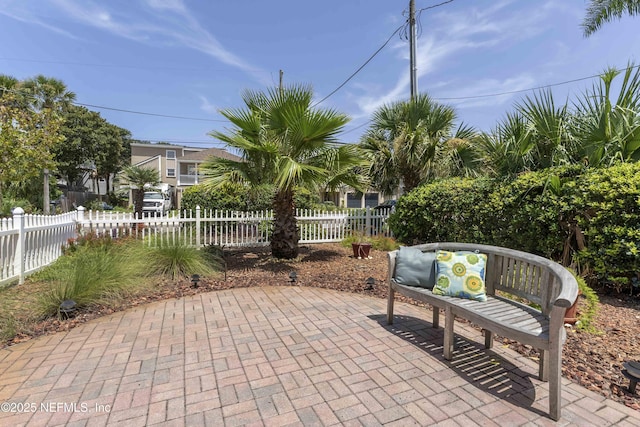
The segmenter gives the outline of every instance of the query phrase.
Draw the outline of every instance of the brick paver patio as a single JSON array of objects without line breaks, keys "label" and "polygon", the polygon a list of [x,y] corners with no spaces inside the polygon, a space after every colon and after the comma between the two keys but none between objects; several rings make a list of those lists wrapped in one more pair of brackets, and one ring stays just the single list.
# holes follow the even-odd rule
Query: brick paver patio
[{"label": "brick paver patio", "polygon": [[492,426],[557,425],[640,426],[640,413],[563,379],[563,417],[557,424],[547,417],[547,386],[536,379],[537,364],[498,344],[491,352],[482,349],[480,332],[465,324],[456,325],[459,337],[453,362],[442,359],[442,330],[432,329],[426,309],[400,303],[396,307],[396,322],[390,328],[385,321],[386,301],[372,297],[313,288],[271,287],[234,289],[150,304],[88,322],[66,333],[40,337],[0,351],[0,426],[170,425],[181,426],[395,425]]}]

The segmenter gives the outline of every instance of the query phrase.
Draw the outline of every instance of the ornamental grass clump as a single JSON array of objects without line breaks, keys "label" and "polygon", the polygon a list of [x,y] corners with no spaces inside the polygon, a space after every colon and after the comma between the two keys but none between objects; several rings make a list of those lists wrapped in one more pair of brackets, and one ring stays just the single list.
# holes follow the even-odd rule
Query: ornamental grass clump
[{"label": "ornamental grass clump", "polygon": [[91,245],[79,246],[70,254],[61,258],[40,274],[40,279],[51,284],[38,298],[38,302],[40,314],[44,317],[55,315],[60,315],[60,304],[66,300],[74,300],[78,309],[95,304],[110,304],[127,296],[147,285],[145,277],[147,271],[146,264],[146,251],[141,242],[129,239],[119,242],[110,242],[95,246]]},{"label": "ornamental grass clump", "polygon": [[158,241],[154,241],[154,246],[149,248],[149,270],[154,274],[164,275],[172,280],[177,280],[195,274],[201,276],[209,276],[213,275],[220,270],[221,263],[218,257],[213,254],[209,251],[201,251],[196,248],[188,246],[178,239],[165,238]]}]

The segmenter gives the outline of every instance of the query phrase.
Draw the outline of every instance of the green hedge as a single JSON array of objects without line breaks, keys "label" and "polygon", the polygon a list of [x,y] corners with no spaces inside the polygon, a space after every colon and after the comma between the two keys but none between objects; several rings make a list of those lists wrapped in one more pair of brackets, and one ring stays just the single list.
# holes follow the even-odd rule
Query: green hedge
[{"label": "green hedge", "polygon": [[389,224],[397,238],[405,244],[441,241],[463,241],[489,244],[523,250],[561,261],[566,265],[575,262],[582,272],[602,284],[629,291],[638,286],[640,231],[640,164],[623,164],[604,169],[588,169],[580,166],[562,167],[522,174],[509,180],[473,179],[456,178],[438,181],[420,187],[400,198]]},{"label": "green hedge", "polygon": [[[181,209],[192,210],[199,206],[203,209],[245,211],[257,211],[268,210],[272,208],[272,202],[275,190],[273,186],[269,185],[265,185],[251,188],[239,185],[228,184],[221,189],[215,190],[208,189],[204,186],[200,185],[196,185],[189,188],[184,191],[181,202]],[[313,209],[318,204],[318,196],[305,188],[296,188],[295,199],[296,207],[303,209]]]}]

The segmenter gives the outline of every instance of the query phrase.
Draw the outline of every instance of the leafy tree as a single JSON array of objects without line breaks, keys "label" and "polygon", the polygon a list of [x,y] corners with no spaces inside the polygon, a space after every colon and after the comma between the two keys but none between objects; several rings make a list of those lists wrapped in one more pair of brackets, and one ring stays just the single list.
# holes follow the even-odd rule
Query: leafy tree
[{"label": "leafy tree", "polygon": [[582,26],[585,36],[589,36],[598,30],[605,23],[610,22],[614,19],[620,19],[625,13],[631,16],[640,14],[640,0],[590,0],[587,10],[587,13],[583,21]]},{"label": "leafy tree", "polygon": [[347,116],[330,109],[319,109],[312,106],[313,93],[311,87],[298,85],[263,92],[245,91],[242,97],[246,108],[220,111],[235,127],[227,133],[214,131],[210,134],[241,153],[242,159],[238,161],[212,157],[203,166],[203,171],[206,175],[206,185],[216,188],[230,182],[253,186],[269,183],[275,184],[275,195],[273,199],[274,223],[271,245],[273,257],[289,259],[297,257],[299,236],[296,222],[294,197],[296,187],[317,188],[327,185],[333,187],[342,182],[355,188],[362,188],[364,180],[362,175],[354,172],[354,167],[364,165],[356,147],[351,145],[336,145],[336,137],[348,120]]},{"label": "leafy tree", "polygon": [[21,99],[13,92],[5,91],[0,99],[0,201],[3,190],[9,183],[26,181],[40,178],[44,168],[50,168],[54,165],[51,149],[61,138],[59,131],[60,120],[57,114],[49,108],[38,111],[21,107]]},{"label": "leafy tree", "polygon": [[75,182],[85,170],[79,169],[79,165],[89,163],[95,179],[101,178],[105,179],[108,191],[111,187],[111,176],[119,172],[129,161],[131,135],[129,131],[109,123],[96,112],[87,109],[83,107],[70,105],[64,112],[64,124],[61,131],[65,137],[65,141],[55,147],[55,156],[59,174],[70,183]]},{"label": "leafy tree", "polygon": [[[380,107],[373,115],[373,123],[362,139],[360,146],[370,161],[369,171],[374,187],[386,194],[393,194],[402,184],[404,191],[408,192],[422,183],[437,176],[444,171],[466,174],[472,169],[472,164],[477,164],[475,156],[470,156],[471,151],[465,141],[475,133],[471,128],[461,126],[457,132],[453,132],[456,113],[452,107],[437,103],[426,94],[421,94],[413,100],[398,102]],[[437,161],[448,156],[451,162],[447,168],[439,168]],[[447,144],[452,138],[456,138],[460,142]],[[459,163],[467,160],[467,164]]]},{"label": "leafy tree", "polygon": [[134,211],[138,217],[142,217],[145,186],[156,186],[160,181],[157,170],[138,166],[131,165],[123,169],[123,178],[128,184],[132,191],[132,195],[134,206]]}]

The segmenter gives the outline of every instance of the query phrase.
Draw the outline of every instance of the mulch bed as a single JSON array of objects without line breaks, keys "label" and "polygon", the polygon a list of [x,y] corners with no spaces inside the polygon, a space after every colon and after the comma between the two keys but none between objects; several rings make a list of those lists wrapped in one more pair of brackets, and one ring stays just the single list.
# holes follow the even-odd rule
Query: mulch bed
[{"label": "mulch bed", "polygon": [[[160,283],[154,293],[133,299],[119,307],[110,308],[96,307],[78,314],[75,318],[62,321],[51,319],[40,323],[31,334],[18,335],[9,345],[29,339],[33,336],[67,330],[88,320],[126,308],[159,300],[230,288],[256,286],[311,286],[386,298],[387,256],[385,252],[371,251],[371,259],[355,259],[350,250],[337,244],[318,244],[301,247],[299,259],[286,261],[272,259],[268,247],[224,250],[224,258],[226,267],[224,276],[216,279],[202,279],[196,289],[187,279],[177,283]],[[601,296],[599,311],[593,325],[601,334],[591,334],[569,326],[563,356],[563,375],[586,388],[626,405],[640,411],[640,396],[638,392],[631,394],[628,389],[629,381],[622,375],[623,363],[632,360],[640,361],[640,298],[622,295]],[[504,340],[505,344],[530,357],[537,357],[536,351],[514,342]],[[296,281],[292,282],[289,274],[296,271]],[[398,299],[412,302],[403,297]]]}]

